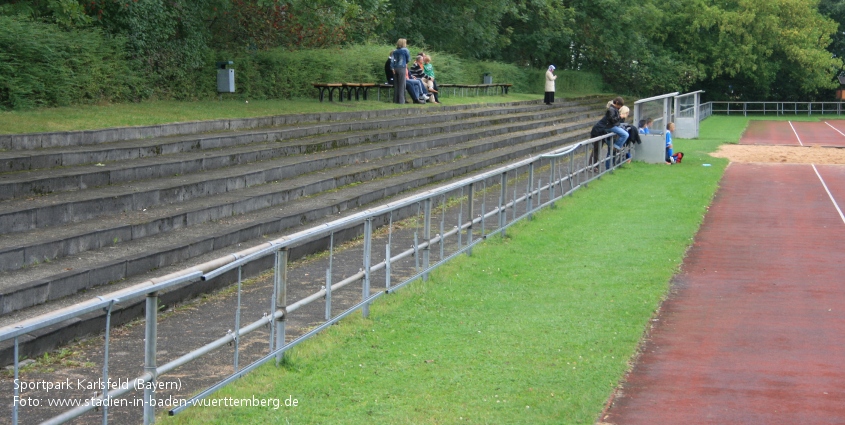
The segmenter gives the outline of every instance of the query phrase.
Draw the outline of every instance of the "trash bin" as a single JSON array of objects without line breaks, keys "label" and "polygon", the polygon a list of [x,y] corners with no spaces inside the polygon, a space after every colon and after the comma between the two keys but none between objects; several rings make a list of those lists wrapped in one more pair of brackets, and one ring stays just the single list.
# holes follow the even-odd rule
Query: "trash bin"
[{"label": "trash bin", "polygon": [[483,84],[493,84],[492,79],[492,75],[489,73],[484,73],[483,76]]},{"label": "trash bin", "polygon": [[228,66],[233,64],[232,60],[231,61],[217,62],[217,89],[218,93],[235,93],[235,86],[234,69],[228,68]]}]

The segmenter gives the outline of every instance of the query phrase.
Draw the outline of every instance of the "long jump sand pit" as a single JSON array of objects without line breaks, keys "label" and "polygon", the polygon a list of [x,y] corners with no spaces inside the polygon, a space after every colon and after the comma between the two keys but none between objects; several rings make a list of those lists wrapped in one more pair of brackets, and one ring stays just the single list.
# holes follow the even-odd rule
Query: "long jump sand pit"
[{"label": "long jump sand pit", "polygon": [[732,162],[743,163],[783,163],[816,164],[845,165],[845,149],[815,146],[792,146],[723,144],[713,156],[728,159]]}]

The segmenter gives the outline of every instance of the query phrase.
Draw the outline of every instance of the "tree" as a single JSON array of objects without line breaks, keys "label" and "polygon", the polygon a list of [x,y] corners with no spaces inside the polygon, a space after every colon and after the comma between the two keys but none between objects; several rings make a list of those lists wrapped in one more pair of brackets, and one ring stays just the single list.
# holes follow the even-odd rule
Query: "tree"
[{"label": "tree", "polygon": [[[821,0],[819,4],[819,10],[822,15],[829,18],[838,24],[838,28],[833,37],[830,45],[827,49],[837,58],[845,58],[845,1],[841,0]],[[841,67],[838,74],[842,75],[844,70]]]},{"label": "tree", "polygon": [[492,58],[509,62],[541,68],[553,63],[561,63],[572,40],[574,21],[574,11],[559,1],[553,0],[522,0],[514,2],[513,8],[502,17],[500,34],[509,40]]},{"label": "tree", "polygon": [[[818,13],[817,2],[802,0],[731,0],[718,2],[718,6],[701,2],[688,12],[686,22],[690,30],[679,39],[678,48],[686,53],[686,60],[700,64],[706,76],[702,84],[716,98],[767,99],[791,100],[812,96],[834,87],[833,76],[842,65],[841,60],[834,57],[826,50],[836,29],[836,23]],[[732,92],[726,91],[724,86],[726,81],[731,85]]]}]

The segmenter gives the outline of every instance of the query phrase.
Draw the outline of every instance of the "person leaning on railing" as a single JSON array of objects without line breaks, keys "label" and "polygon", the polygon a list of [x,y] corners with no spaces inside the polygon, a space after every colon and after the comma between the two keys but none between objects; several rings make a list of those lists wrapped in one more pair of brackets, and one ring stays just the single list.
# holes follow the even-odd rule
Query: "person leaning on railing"
[{"label": "person leaning on railing", "polygon": [[[624,106],[624,101],[622,97],[617,97],[609,102],[606,112],[603,118],[592,127],[590,137],[592,138],[602,136],[611,132],[615,133],[618,137],[614,145],[614,149],[620,149],[628,139],[628,133],[618,125],[623,121],[618,110]],[[594,148],[592,158],[592,163],[595,164],[599,162],[599,148]],[[610,148],[611,139],[608,138],[603,140]]]}]

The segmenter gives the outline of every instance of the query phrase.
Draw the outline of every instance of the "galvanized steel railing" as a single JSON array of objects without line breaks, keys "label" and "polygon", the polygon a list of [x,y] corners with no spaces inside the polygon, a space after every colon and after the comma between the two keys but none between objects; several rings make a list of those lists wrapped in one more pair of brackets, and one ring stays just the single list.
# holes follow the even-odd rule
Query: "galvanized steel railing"
[{"label": "galvanized steel railing", "polygon": [[[430,271],[458,255],[471,252],[472,247],[488,236],[506,232],[509,226],[578,189],[588,182],[624,162],[627,149],[611,157],[609,139],[611,134],[578,143],[384,205],[370,209],[181,271],[0,329],[0,341],[14,340],[14,379],[19,380],[19,338],[31,332],[102,309],[106,312],[102,382],[109,382],[109,348],[111,328],[110,317],[115,305],[145,297],[144,368],[134,382],[153,383],[168,372],[230,344],[234,346],[233,374],[169,411],[176,414],[262,364],[274,360],[278,363],[286,351],[357,310],[366,317],[373,301],[419,278],[426,279]],[[189,282],[214,279],[234,270],[238,273],[234,332],[161,365],[157,365],[158,292]],[[324,287],[301,300],[287,300],[289,249],[312,241],[329,238],[329,256]],[[271,314],[241,327],[241,271],[244,266],[267,256],[274,256],[273,294],[269,300]],[[363,254],[360,271],[338,282],[333,282],[334,233],[363,225]],[[422,212],[423,233],[414,232],[413,244],[396,253],[392,253],[393,219],[397,212],[415,207]],[[325,301],[325,322],[288,343],[285,324],[292,313],[319,300]],[[243,368],[239,363],[239,342],[243,336],[266,326],[270,326],[267,354]],[[351,283],[361,283],[361,300],[338,315],[332,314],[332,294]],[[375,222],[388,223],[388,241],[382,261],[374,263],[373,236]],[[111,391],[107,387],[92,401],[102,401],[102,423],[108,424],[109,401],[135,390],[133,385]],[[393,263],[411,257],[415,260],[414,274],[395,285],[391,280]],[[91,402],[64,412],[44,422],[48,424],[64,423],[98,407],[98,403]],[[154,392],[146,385],[143,396],[143,419],[145,424],[153,423],[155,414]],[[446,229],[447,199],[457,199],[461,202],[454,228]],[[384,288],[376,291],[371,288],[371,275],[378,270],[384,274]],[[19,422],[19,389],[15,385],[12,424]],[[433,209],[441,210],[439,230],[432,236]],[[454,252],[445,253],[446,239],[457,240]],[[438,261],[431,263],[431,250],[439,247]],[[487,198],[498,197],[495,207],[488,209]],[[464,198],[468,208],[464,212]]]}]

